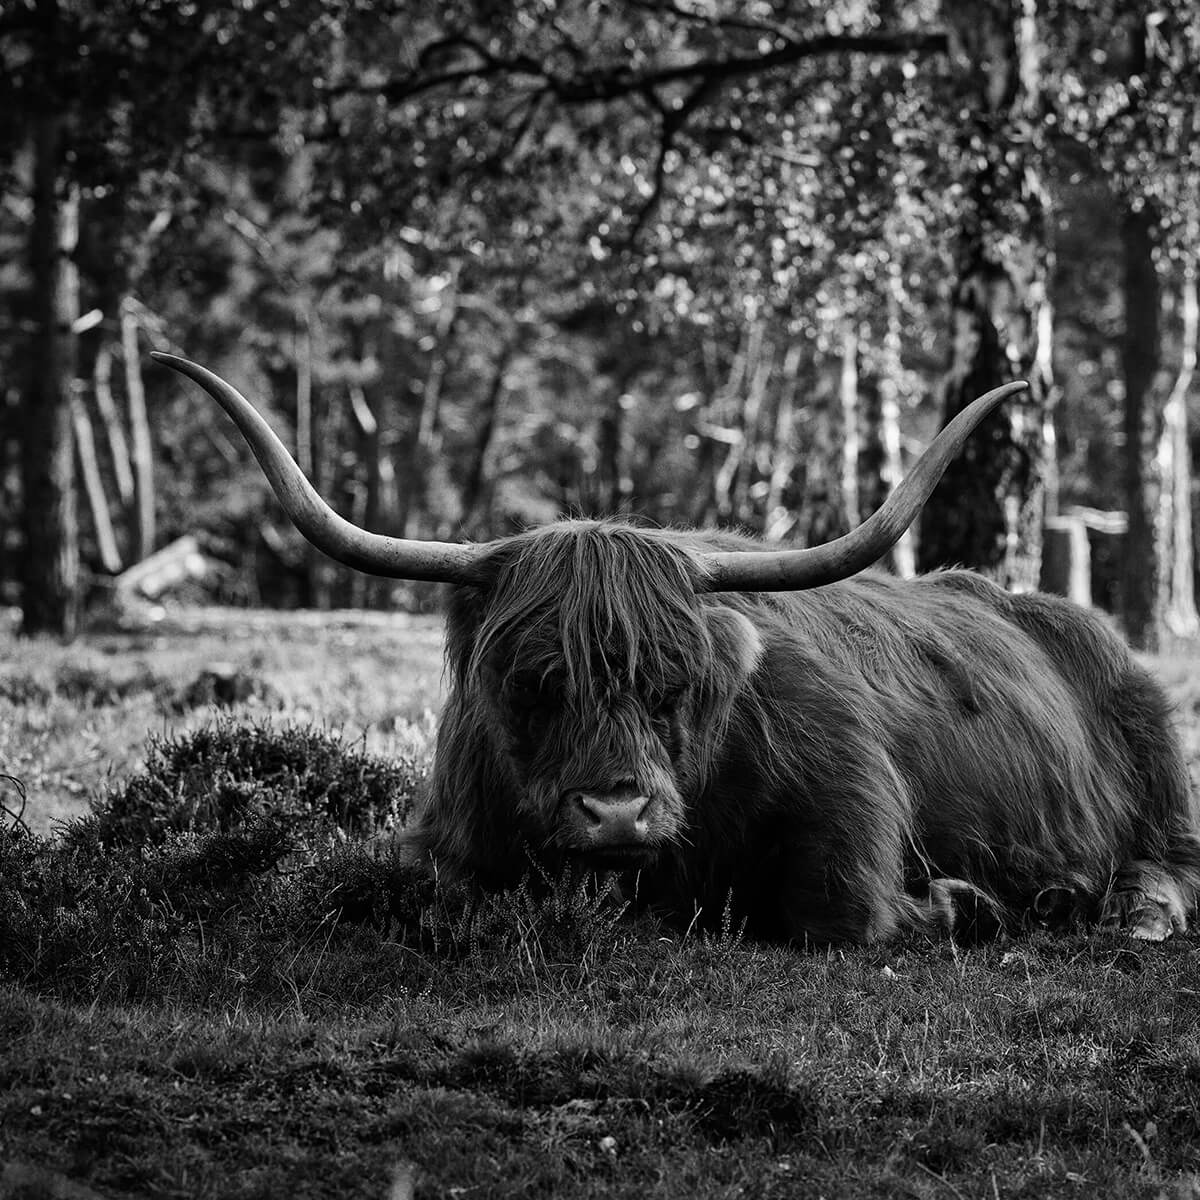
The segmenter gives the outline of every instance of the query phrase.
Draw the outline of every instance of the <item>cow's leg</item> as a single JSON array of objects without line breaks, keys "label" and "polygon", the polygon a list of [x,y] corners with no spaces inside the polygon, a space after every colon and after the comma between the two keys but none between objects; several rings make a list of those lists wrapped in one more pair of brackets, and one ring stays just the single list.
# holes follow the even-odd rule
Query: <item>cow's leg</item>
[{"label": "cow's leg", "polygon": [[921,925],[939,932],[970,940],[985,940],[996,936],[1004,928],[1004,917],[1001,905],[984,891],[962,878],[936,877],[928,880],[926,895],[918,898],[918,912]]},{"label": "cow's leg", "polygon": [[1125,930],[1134,938],[1150,941],[1164,941],[1176,932],[1185,932],[1188,925],[1188,915],[1193,905],[1183,886],[1167,866],[1149,860],[1139,859],[1127,862],[1118,872],[1103,902],[1100,919],[1101,924]]}]

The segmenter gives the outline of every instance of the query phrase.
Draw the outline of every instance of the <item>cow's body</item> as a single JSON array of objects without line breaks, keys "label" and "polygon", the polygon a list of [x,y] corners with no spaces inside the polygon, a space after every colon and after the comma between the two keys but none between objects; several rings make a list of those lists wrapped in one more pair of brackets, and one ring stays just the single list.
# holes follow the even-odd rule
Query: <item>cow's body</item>
[{"label": "cow's body", "polygon": [[1071,913],[1119,923],[1137,936],[1158,938],[1185,927],[1200,888],[1200,820],[1162,691],[1100,620],[1061,599],[1007,593],[969,572],[949,572],[907,582],[861,571],[899,538],[970,431],[1023,383],[995,388],[952,419],[881,508],[852,533],[820,547],[784,551],[726,535],[647,530],[616,522],[565,522],[480,546],[392,539],[350,525],[322,502],[255,408],[225,381],[186,359],[155,355],[204,387],[238,423],[290,517],[313,543],[345,564],[392,577],[453,582],[446,632],[451,681],[429,797],[405,835],[409,860],[494,887],[516,882],[535,860],[550,871],[571,863],[623,872],[634,895],[686,921],[732,909],[757,936],[794,941],[869,941],[974,908],[1005,920]]},{"label": "cow's body", "polygon": [[[555,834],[560,797],[575,787],[609,793],[625,777],[647,794],[659,769],[674,774],[682,824],[629,884],[638,897],[686,920],[732,907],[755,935],[794,940],[869,940],[946,914],[946,886],[964,880],[1010,921],[1026,914],[1040,897],[1071,897],[1076,911],[1125,918],[1147,936],[1181,924],[1200,880],[1200,822],[1163,692],[1100,619],[1057,597],[1009,594],[975,574],[958,570],[908,581],[874,573],[806,592],[691,595],[685,570],[655,574],[681,580],[672,604],[653,596],[656,612],[671,611],[678,628],[653,630],[656,653],[678,652],[678,663],[652,663],[646,675],[686,676],[698,685],[704,658],[681,612],[741,614],[759,643],[746,671],[745,627],[724,619],[713,628],[715,675],[732,689],[724,716],[695,718],[695,733],[712,743],[662,754],[652,721],[605,751],[602,709],[662,683],[626,670],[630,650],[607,616],[636,610],[646,580],[622,555],[649,545],[682,562],[697,548],[756,544],[726,537],[634,531],[618,525],[574,523],[532,533],[507,544],[507,575],[522,582],[525,622],[502,630],[473,588],[451,605],[449,644],[452,685],[429,802],[412,837],[441,868],[504,886],[528,870],[531,850],[553,867],[570,855]],[[545,799],[531,801],[526,763],[539,774],[539,754],[513,753],[504,668],[560,669],[563,621],[573,621],[580,648],[609,645],[616,672],[580,663],[576,697],[558,693],[545,735],[556,742]],[[534,625],[549,632],[545,653],[521,641]],[[608,590],[606,613],[585,601],[596,588]],[[591,564],[572,582],[571,565]],[[589,541],[608,549],[585,554]]]}]

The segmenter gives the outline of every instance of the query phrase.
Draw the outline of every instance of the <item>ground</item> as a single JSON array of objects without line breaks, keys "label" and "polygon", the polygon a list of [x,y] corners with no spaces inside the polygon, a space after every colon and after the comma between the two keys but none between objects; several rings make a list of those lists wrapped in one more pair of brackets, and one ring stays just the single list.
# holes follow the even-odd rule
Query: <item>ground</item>
[{"label": "ground", "polygon": [[[1189,936],[1149,948],[1111,933],[1034,934],[976,947],[916,939],[882,948],[806,953],[750,944],[734,928],[706,938],[631,920],[584,892],[547,902],[524,893],[480,913],[434,919],[416,941],[395,925],[317,925],[293,938],[277,887],[266,908],[176,916],[188,938],[144,942],[170,951],[137,967],[110,928],[86,930],[92,959],[57,978],[10,958],[0,1002],[0,1196],[205,1197],[779,1196],[884,1197],[1200,1196],[1200,945]],[[212,679],[243,678],[234,718],[269,726],[313,722],[380,756],[427,755],[441,687],[439,624],[433,619],[191,614],[147,632],[95,636],[67,649],[0,636],[0,770],[23,780],[28,825],[45,834],[142,769],[148,734],[188,733],[214,721]],[[1200,761],[1195,653],[1180,652],[1152,662],[1173,692],[1191,761]],[[13,809],[19,796],[11,784],[0,796]]]}]

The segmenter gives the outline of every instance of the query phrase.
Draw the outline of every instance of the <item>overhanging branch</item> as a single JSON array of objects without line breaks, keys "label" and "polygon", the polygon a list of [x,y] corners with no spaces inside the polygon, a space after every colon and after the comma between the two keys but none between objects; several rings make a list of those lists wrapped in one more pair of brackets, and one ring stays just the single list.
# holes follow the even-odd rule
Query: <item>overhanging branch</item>
[{"label": "overhanging branch", "polygon": [[866,34],[826,34],[806,39],[789,41],[767,53],[724,55],[636,71],[622,64],[585,69],[570,76],[556,74],[535,58],[525,54],[500,58],[472,37],[445,37],[427,46],[417,58],[421,66],[448,53],[468,53],[476,61],[439,72],[422,72],[377,86],[348,84],[329,89],[332,94],[363,93],[382,94],[389,102],[398,103],[439,87],[518,77],[529,79],[535,90],[547,93],[565,105],[605,102],[679,83],[714,85],[732,79],[784,69],[809,59],[839,54],[939,54],[947,51],[948,39],[944,29]]}]

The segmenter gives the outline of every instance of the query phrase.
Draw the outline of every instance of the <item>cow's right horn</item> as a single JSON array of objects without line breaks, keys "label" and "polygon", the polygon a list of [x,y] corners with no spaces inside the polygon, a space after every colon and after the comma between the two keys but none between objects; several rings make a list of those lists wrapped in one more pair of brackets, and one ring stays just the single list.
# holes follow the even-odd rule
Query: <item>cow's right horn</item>
[{"label": "cow's right horn", "polygon": [[894,545],[922,509],[946,468],[979,423],[1007,398],[1028,388],[1026,381],[1015,381],[988,391],[956,415],[940,433],[882,506],[857,528],[836,540],[813,547],[790,550],[734,551],[709,552],[701,557],[701,575],[697,591],[781,591],[813,588],[846,578],[873,564]]},{"label": "cow's right horn", "polygon": [[480,585],[490,582],[481,568],[482,546],[405,539],[370,533],[338,516],[318,494],[267,422],[246,398],[220,377],[196,363],[171,354],[152,352],[151,358],[187,376],[203,388],[225,409],[246,439],[286,513],[299,530],[313,545],[334,559],[360,571],[393,578]]}]

